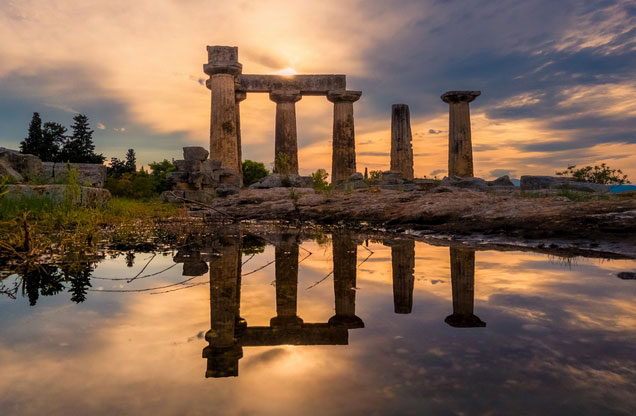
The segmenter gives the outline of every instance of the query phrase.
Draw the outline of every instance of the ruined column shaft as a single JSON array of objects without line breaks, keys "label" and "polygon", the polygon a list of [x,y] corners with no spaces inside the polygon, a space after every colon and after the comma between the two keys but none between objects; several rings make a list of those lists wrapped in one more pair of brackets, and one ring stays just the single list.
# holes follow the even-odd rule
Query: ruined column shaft
[{"label": "ruined column shaft", "polygon": [[333,269],[334,285],[335,307],[335,316],[329,319],[329,323],[336,326],[351,328],[361,328],[365,326],[360,318],[355,315],[356,285],[357,253],[357,243],[349,234],[333,234]]},{"label": "ruined column shaft", "polygon": [[412,312],[414,283],[415,251],[415,242],[411,240],[396,242],[391,248],[392,258],[393,291],[394,301],[394,311],[398,314],[408,314]]},{"label": "ruined column shaft", "polygon": [[332,148],[333,146],[332,161],[332,183],[336,183],[348,179],[350,175],[356,172],[355,140],[354,131],[353,102],[336,102],[334,106],[333,139]]},{"label": "ruined column shaft", "polygon": [[210,76],[211,103],[210,146],[210,158],[221,161],[221,166],[232,169],[238,172],[239,159],[238,154],[237,119],[234,80],[234,76],[230,74],[215,74]]},{"label": "ruined column shaft", "polygon": [[240,102],[246,99],[246,93],[244,92],[235,91],[235,106],[236,124],[237,140],[238,166],[238,170],[240,181],[242,187],[242,175],[242,153],[241,134],[240,111]]},{"label": "ruined column shaft", "polygon": [[238,304],[240,248],[238,244],[225,247],[220,251],[222,255],[210,262],[210,294],[211,328],[206,335],[206,339],[212,348],[228,348],[233,346],[235,341],[235,323],[240,309]]},{"label": "ruined column shaft", "polygon": [[336,184],[341,181],[348,179],[350,175],[356,172],[355,134],[354,123],[353,103],[360,98],[361,92],[357,91],[335,91],[328,93],[327,97],[334,105],[333,133],[332,150],[332,184]]},{"label": "ruined column shaft", "polygon": [[[295,103],[291,102],[280,102],[276,104],[275,144],[275,172],[286,174],[298,174],[298,157],[297,134]],[[281,155],[284,155],[285,160],[281,160]]]},{"label": "ruined column shaft", "polygon": [[452,296],[453,314],[446,318],[445,322],[452,326],[465,328],[474,327],[484,327],[487,325],[474,314],[474,297],[475,275],[475,251],[470,249],[450,247],[450,260],[451,274]]},{"label": "ruined column shaft", "polygon": [[474,304],[474,283],[475,261],[475,251],[450,247],[450,254],[451,276],[453,306],[453,313],[461,315],[469,315],[473,314]]},{"label": "ruined column shaft", "polygon": [[410,113],[408,105],[402,104],[393,104],[392,109],[391,134],[391,154],[390,169],[393,171],[398,171],[404,179],[414,179],[413,159],[412,136],[410,121]]},{"label": "ruined column shaft", "polygon": [[298,275],[298,262],[299,248],[297,244],[291,245],[277,246],[275,250],[276,299],[276,309],[278,317],[296,317],[297,313],[297,297]]},{"label": "ruined column shaft", "polygon": [[448,172],[449,176],[474,177],[471,132],[469,102],[450,103],[449,126],[449,149]]},{"label": "ruined column shaft", "polygon": [[448,171],[449,176],[474,177],[472,146],[469,103],[482,93],[479,91],[448,91],[441,96],[442,100],[449,104],[449,148]]}]

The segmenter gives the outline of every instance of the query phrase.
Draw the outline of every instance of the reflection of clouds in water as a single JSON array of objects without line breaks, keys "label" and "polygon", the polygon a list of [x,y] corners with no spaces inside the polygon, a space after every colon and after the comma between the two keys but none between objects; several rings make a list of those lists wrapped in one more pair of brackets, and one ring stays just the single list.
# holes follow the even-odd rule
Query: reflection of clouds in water
[{"label": "reflection of clouds in water", "polygon": [[[415,246],[415,274],[424,278],[416,281],[411,314],[393,314],[391,248],[375,242],[368,247],[376,253],[357,270],[356,314],[364,320],[365,328],[350,331],[348,346],[245,347],[238,378],[230,380],[204,380],[201,350],[208,343],[201,338],[201,330],[210,326],[209,287],[205,285],[163,295],[90,293],[86,304],[72,305],[62,296],[43,298],[36,308],[25,308],[24,302],[0,300],[3,309],[12,317],[3,327],[0,348],[2,409],[12,403],[29,403],[30,409],[51,414],[130,412],[178,413],[186,403],[193,412],[215,409],[226,414],[299,414],[309,408],[332,414],[403,413],[417,407],[419,413],[483,413],[510,414],[521,408],[548,412],[558,406],[560,413],[599,413],[629,402],[635,381],[634,360],[633,283],[608,276],[608,270],[634,269],[634,261],[600,262],[580,259],[570,270],[540,254],[514,252],[476,252],[474,313],[489,324],[485,329],[458,329],[447,326],[443,318],[452,312],[448,247],[432,247],[418,242]],[[314,253],[299,266],[298,315],[307,322],[324,322],[335,312],[333,279],[328,279],[309,290],[304,289],[329,272],[333,261],[331,247],[324,251],[312,242],[302,245]],[[268,325],[276,310],[273,265],[243,279],[240,312],[249,325]],[[274,258],[272,246],[244,266],[244,273],[257,268]],[[99,273],[117,275],[126,269],[122,259],[101,263]],[[151,284],[166,283],[181,279],[179,267]],[[366,251],[358,247],[357,264],[366,256]]]}]

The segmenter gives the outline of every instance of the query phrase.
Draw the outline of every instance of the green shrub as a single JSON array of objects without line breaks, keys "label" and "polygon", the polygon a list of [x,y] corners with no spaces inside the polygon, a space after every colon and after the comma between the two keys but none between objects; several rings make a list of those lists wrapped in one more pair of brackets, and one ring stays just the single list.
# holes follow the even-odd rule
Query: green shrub
[{"label": "green shrub", "polygon": [[617,185],[630,183],[627,176],[619,169],[613,169],[603,163],[599,166],[587,166],[582,168],[576,169],[576,165],[568,166],[566,170],[560,172],[556,172],[556,175],[561,176],[572,176],[576,181],[613,185]]},{"label": "green shrub", "polygon": [[327,181],[328,174],[325,169],[320,168],[316,172],[311,174],[312,182],[312,186],[315,191],[320,192],[327,192],[331,190],[332,186]]},{"label": "green shrub", "polygon": [[382,171],[378,170],[372,170],[374,171],[369,171],[368,177],[363,180],[369,185],[376,185],[381,182],[382,176]]},{"label": "green shrub", "polygon": [[243,185],[247,187],[256,182],[269,175],[270,173],[265,167],[263,163],[250,160],[246,160],[242,163],[243,177]]}]

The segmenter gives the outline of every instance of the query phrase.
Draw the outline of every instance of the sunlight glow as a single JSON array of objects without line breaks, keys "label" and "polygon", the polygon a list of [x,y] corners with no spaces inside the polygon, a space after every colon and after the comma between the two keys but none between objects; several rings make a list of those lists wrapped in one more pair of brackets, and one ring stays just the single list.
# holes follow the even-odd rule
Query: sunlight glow
[{"label": "sunlight glow", "polygon": [[291,76],[297,74],[296,70],[290,67],[286,67],[286,68],[279,70],[273,73],[275,75]]}]

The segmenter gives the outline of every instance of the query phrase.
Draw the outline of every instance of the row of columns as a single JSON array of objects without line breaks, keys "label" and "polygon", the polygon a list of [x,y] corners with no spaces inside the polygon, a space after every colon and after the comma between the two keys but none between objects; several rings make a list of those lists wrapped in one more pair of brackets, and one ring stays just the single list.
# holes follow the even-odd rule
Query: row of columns
[{"label": "row of columns", "polygon": [[[237,90],[236,77],[242,73],[242,66],[238,61],[238,51],[237,47],[208,46],[208,63],[204,65],[204,72],[210,76],[207,85],[211,91],[210,148],[210,158],[220,161],[222,167],[231,168],[242,174],[242,161],[240,119],[240,102],[246,98],[246,91]],[[361,97],[361,91],[336,90],[327,92],[327,99],[334,104],[332,174],[332,183],[344,180],[356,172],[353,103]],[[285,174],[298,174],[298,153],[295,103],[302,98],[301,91],[292,89],[271,90],[268,97],[276,103],[275,147],[274,172]]]},{"label": "row of columns", "polygon": [[[211,329],[204,335],[209,344],[203,351],[203,357],[208,359],[207,377],[225,377],[238,375],[238,362],[242,355],[243,338],[248,340],[246,345],[276,345],[287,343],[300,345],[333,344],[347,344],[347,330],[365,327],[362,319],[356,315],[356,291],[357,243],[351,235],[344,233],[333,234],[333,265],[335,313],[326,324],[306,324],[297,314],[299,247],[293,235],[285,236],[275,249],[276,316],[270,319],[270,327],[249,327],[240,316],[241,252],[240,237],[226,237],[218,251],[220,255],[210,262],[210,297]],[[450,247],[450,258],[453,313],[444,319],[448,325],[462,328],[487,326],[474,313],[475,253],[472,249]],[[413,306],[415,255],[415,242],[411,240],[391,241],[394,309],[397,314],[410,314]]]}]

